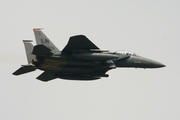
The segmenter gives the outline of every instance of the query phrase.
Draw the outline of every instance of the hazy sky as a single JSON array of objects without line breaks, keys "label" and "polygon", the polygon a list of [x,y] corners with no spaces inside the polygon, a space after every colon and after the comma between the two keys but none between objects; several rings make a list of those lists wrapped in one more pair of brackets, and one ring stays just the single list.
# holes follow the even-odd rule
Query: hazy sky
[{"label": "hazy sky", "polygon": [[[180,39],[180,0],[117,0],[63,0],[1,0],[0,9],[0,65],[1,74],[0,77],[0,119],[5,120],[121,120],[180,120],[180,79],[179,75],[180,63],[180,43],[178,42]],[[14,76],[11,74],[23,64],[27,64],[24,46],[22,42],[23,39],[30,39],[34,40],[34,35],[32,29],[36,27],[44,28],[43,32],[49,37],[58,48],[62,50],[67,43],[70,36],[81,34],[85,35],[99,47],[103,49],[108,49],[113,51],[120,50],[129,50],[134,52],[139,55],[158,61],[166,65],[166,68],[154,69],[147,69],[121,68],[109,71],[109,77],[94,81],[72,81],[57,79],[46,83],[35,79],[43,71],[37,71],[19,76]]]}]

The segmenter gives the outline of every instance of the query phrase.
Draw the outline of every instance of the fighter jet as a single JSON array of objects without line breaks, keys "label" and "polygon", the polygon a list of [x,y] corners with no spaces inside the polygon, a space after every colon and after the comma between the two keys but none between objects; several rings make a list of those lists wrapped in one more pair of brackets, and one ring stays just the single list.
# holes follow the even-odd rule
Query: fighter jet
[{"label": "fighter jet", "polygon": [[62,51],[59,50],[42,31],[42,29],[38,28],[33,29],[37,45],[33,46],[31,42],[33,40],[23,40],[26,52],[28,63],[27,65],[22,65],[18,70],[13,73],[13,75],[19,75],[34,71],[37,69],[44,71],[42,74],[37,77],[38,80],[45,81],[49,81],[58,78],[72,80],[94,80],[99,79],[102,77],[108,77],[109,75],[105,73],[112,69],[121,67],[142,68],[158,68],[165,67],[165,65],[156,61],[142,57],[131,52],[125,51],[111,52],[108,50],[102,50],[89,40],[86,36],[82,35],[78,35],[70,37],[69,41]]}]

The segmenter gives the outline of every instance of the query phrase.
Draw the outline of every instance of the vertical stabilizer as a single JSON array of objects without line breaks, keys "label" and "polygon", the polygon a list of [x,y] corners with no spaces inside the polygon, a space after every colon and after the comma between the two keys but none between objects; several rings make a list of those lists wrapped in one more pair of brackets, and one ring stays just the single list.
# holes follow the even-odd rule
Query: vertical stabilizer
[{"label": "vertical stabilizer", "polygon": [[25,48],[28,62],[29,64],[33,63],[31,62],[36,60],[36,59],[35,55],[31,54],[33,50],[33,45],[31,44],[32,40],[23,40],[23,41]]},{"label": "vertical stabilizer", "polygon": [[34,32],[37,45],[40,45],[41,44],[45,46],[50,49],[53,54],[60,53],[60,52],[56,46],[52,43],[46,35],[42,32],[40,28],[34,28],[33,30]]}]

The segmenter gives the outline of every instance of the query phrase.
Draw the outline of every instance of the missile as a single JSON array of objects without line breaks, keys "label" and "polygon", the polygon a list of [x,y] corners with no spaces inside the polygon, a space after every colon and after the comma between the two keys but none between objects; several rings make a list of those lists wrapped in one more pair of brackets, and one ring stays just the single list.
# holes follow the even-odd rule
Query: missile
[{"label": "missile", "polygon": [[81,53],[77,54],[78,53],[72,55],[72,57],[73,57],[85,60],[93,60],[104,61],[111,60],[119,58],[119,56],[114,54],[102,53]]}]

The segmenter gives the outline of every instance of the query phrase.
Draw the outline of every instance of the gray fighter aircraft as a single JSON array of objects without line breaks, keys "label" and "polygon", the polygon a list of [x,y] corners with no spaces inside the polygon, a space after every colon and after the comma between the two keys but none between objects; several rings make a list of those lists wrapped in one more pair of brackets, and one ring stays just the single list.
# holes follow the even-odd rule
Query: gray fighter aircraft
[{"label": "gray fighter aircraft", "polygon": [[61,51],[57,48],[41,30],[40,28],[33,28],[37,45],[35,46],[31,45],[32,40],[22,40],[25,46],[28,63],[27,65],[22,65],[18,70],[13,73],[13,75],[19,75],[30,72],[34,71],[37,69],[44,71],[41,75],[36,78],[42,81],[48,81],[57,78],[67,79],[74,80],[92,80],[99,79],[102,77],[106,77],[110,76],[105,72],[118,67],[123,67],[146,68],[155,68],[166,67],[163,64],[140,56],[134,53],[125,51],[114,52],[110,52],[107,50],[101,50],[94,44],[84,35],[79,35],[70,37],[69,41],[63,50]]}]

